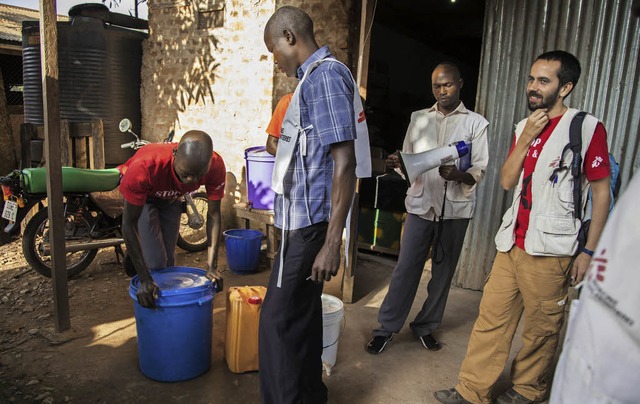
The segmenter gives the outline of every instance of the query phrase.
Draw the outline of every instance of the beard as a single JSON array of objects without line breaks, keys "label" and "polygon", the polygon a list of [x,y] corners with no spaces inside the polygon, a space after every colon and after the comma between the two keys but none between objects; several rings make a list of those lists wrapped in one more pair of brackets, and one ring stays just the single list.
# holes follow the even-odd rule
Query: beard
[{"label": "beard", "polygon": [[[560,89],[560,85],[553,93],[546,97],[544,94],[533,91],[529,91],[527,94],[528,108],[532,112],[536,110],[545,108],[549,109],[554,105],[558,97]],[[531,97],[539,97],[539,102],[532,102],[529,98]]]}]

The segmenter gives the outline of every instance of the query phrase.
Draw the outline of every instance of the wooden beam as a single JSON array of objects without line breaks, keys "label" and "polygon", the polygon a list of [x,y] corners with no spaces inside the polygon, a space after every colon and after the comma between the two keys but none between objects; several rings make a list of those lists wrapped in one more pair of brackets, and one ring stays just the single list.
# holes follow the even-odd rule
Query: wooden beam
[{"label": "wooden beam", "polygon": [[102,119],[97,119],[93,118],[91,122],[91,139],[89,144],[90,146],[90,157],[91,159],[90,168],[95,169],[105,169],[104,138],[104,127]]},{"label": "wooden beam", "polygon": [[53,297],[55,315],[56,329],[59,333],[70,328],[70,320],[67,273],[66,268],[65,235],[62,188],[60,114],[59,105],[58,46],[56,0],[40,0],[40,34],[42,77],[43,104],[45,131],[45,155],[47,175],[47,187],[49,230],[49,235],[51,243],[51,254]]},{"label": "wooden beam", "polygon": [[73,150],[71,142],[69,120],[62,120],[60,128],[61,144],[60,151],[61,149],[61,165],[70,167],[73,166]]},{"label": "wooden beam", "polygon": [[367,96],[368,70],[372,27],[374,16],[374,10],[376,1],[366,0],[362,0],[361,5],[361,13],[360,30],[358,52],[358,62],[356,74],[356,80],[359,90],[361,96],[366,100]]},{"label": "wooden beam", "polygon": [[357,266],[358,251],[357,246],[357,237],[359,210],[359,194],[358,190],[359,186],[359,180],[356,181],[356,190],[352,207],[351,219],[347,226],[349,226],[349,239],[346,240],[347,246],[346,256],[344,269],[342,287],[342,300],[346,303],[353,303],[353,292],[355,281],[355,273]]},{"label": "wooden beam", "polygon": [[[366,100],[367,94],[367,87],[369,56],[372,24],[373,24],[375,1],[366,0],[362,0],[361,5],[360,33],[359,37],[358,56],[358,61],[356,75],[356,80],[361,97]],[[357,265],[357,227],[359,212],[359,180],[357,180],[356,187],[356,191],[352,208],[351,220],[348,224],[350,237],[346,242],[348,243],[347,253],[349,264],[345,265],[342,286],[343,302],[348,303],[353,303],[353,292],[355,281],[355,272]]]},{"label": "wooden beam", "polygon": [[89,160],[87,152],[87,147],[88,137],[74,137],[73,140],[74,145],[75,153],[74,153],[75,167],[82,168],[89,168]]}]

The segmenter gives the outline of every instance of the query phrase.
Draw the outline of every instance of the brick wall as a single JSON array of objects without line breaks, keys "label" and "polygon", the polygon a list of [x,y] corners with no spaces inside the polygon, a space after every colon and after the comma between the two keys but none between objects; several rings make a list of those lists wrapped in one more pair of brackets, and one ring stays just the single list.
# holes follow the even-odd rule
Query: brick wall
[{"label": "brick wall", "polygon": [[[293,5],[303,8],[314,20],[319,45],[328,44],[337,57],[348,65],[352,64],[352,42],[357,36],[351,23],[354,13],[354,0],[305,0],[291,1],[269,0],[149,0],[149,38],[143,46],[142,86],[141,93],[143,138],[155,141],[161,140],[169,130],[175,128],[177,141],[189,129],[200,129],[211,135],[215,148],[224,158],[227,168],[227,188],[223,206],[224,228],[235,226],[232,204],[246,198],[244,149],[266,143],[265,129],[271,116],[272,110],[280,96],[294,89],[297,81],[275,72],[273,58],[264,45],[263,38],[264,25],[275,9],[283,5]],[[203,29],[204,19],[215,15],[224,19],[221,27]]]},{"label": "brick wall", "polygon": [[[316,40],[319,46],[328,46],[336,58],[350,67],[355,77],[356,58],[355,51],[359,33],[357,29],[360,19],[356,14],[359,10],[357,1],[353,0],[276,0],[276,7],[289,6],[299,7],[309,14],[313,21]],[[274,73],[273,106],[285,94],[293,92],[297,83],[297,79],[291,79],[280,73]]]}]

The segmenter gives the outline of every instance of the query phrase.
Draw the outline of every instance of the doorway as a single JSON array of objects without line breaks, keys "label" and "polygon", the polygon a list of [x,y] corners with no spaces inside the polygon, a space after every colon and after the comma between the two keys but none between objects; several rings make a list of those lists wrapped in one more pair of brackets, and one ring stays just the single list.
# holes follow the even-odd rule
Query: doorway
[{"label": "doorway", "polygon": [[435,102],[430,85],[430,76],[433,69],[439,62],[446,61],[452,62],[459,66],[464,82],[460,97],[467,108],[474,111],[481,53],[485,5],[485,0],[376,0],[374,4],[373,22],[371,26],[367,86],[367,118],[369,126],[371,146],[380,148],[389,153],[402,148],[402,143],[413,111],[431,107]]}]

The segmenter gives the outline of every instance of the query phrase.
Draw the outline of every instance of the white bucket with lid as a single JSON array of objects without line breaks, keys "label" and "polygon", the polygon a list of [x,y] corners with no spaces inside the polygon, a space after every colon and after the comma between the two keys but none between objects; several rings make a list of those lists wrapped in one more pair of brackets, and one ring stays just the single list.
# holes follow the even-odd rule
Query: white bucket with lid
[{"label": "white bucket with lid", "polygon": [[323,344],[322,361],[324,369],[327,375],[331,375],[331,368],[335,365],[337,356],[338,342],[340,334],[342,321],[344,317],[344,306],[341,300],[334,296],[326,294],[321,294],[322,301],[323,321]]}]

